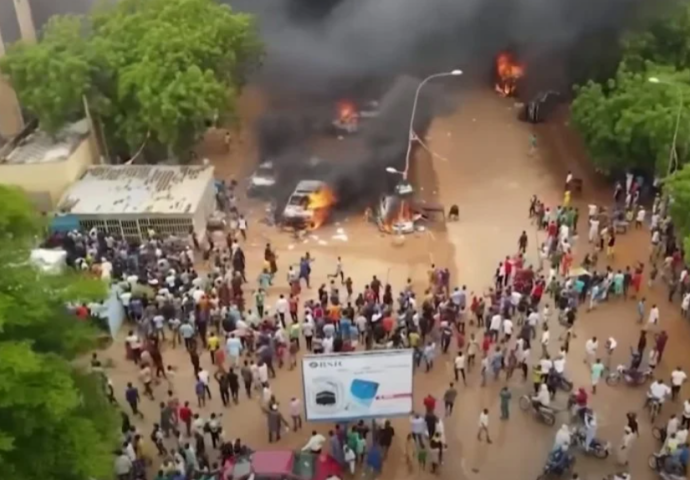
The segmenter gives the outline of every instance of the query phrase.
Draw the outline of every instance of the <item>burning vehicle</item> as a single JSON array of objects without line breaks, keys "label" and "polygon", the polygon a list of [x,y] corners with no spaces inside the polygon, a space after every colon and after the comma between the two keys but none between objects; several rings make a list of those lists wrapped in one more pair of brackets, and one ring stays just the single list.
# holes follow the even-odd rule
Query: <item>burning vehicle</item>
[{"label": "burning vehicle", "polygon": [[502,97],[511,97],[517,95],[518,84],[519,80],[524,76],[525,71],[524,66],[517,62],[512,54],[505,52],[499,54],[496,59],[495,69],[496,78],[495,89]]},{"label": "burning vehicle", "polygon": [[348,134],[348,135],[358,133],[361,121],[378,117],[379,113],[379,103],[375,101],[367,102],[360,107],[354,102],[347,100],[339,101],[336,107],[336,118],[332,121],[332,126],[334,133],[339,135]]},{"label": "burning vehicle", "polygon": [[332,190],[325,182],[318,180],[302,180],[297,185],[295,189],[288,199],[282,214],[281,222],[284,227],[296,230],[313,230],[318,228],[327,221],[331,210],[334,206],[336,202],[336,198]]}]

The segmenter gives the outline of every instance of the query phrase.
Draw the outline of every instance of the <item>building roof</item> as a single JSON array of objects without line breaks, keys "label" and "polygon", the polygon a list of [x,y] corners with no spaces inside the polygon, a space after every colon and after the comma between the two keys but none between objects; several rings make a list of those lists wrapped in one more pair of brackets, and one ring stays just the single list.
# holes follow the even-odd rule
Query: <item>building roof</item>
[{"label": "building roof", "polygon": [[10,143],[5,147],[4,151],[0,151],[0,164],[30,164],[56,162],[66,160],[89,134],[89,124],[87,118],[68,125],[56,134],[52,136],[39,129],[33,131],[20,140],[17,145],[12,148]]},{"label": "building roof", "polygon": [[214,178],[213,166],[109,165],[90,167],[81,179],[71,185],[58,204],[58,211],[79,215],[156,214],[191,214],[195,212],[209,184]]}]

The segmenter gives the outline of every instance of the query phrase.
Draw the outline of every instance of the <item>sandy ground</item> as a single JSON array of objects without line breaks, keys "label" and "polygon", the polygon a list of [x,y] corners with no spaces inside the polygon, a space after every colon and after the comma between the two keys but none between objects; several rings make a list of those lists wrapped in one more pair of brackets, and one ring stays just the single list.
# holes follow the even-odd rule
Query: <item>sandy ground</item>
[{"label": "sandy ground", "polygon": [[[516,250],[519,233],[526,229],[530,239],[528,258],[535,262],[538,236],[527,217],[529,196],[536,194],[552,205],[558,203],[567,169],[586,179],[585,197],[607,198],[583,166],[581,150],[560,119],[538,128],[539,150],[535,156],[527,155],[532,126],[517,122],[513,101],[499,98],[490,91],[473,91],[462,94],[456,113],[436,120],[425,139],[435,155],[418,151],[413,175],[427,200],[460,205],[460,221],[429,232],[410,235],[401,246],[355,216],[320,230],[302,242],[259,223],[262,205],[248,202],[251,224],[246,246],[251,290],[255,287],[264,244],[269,241],[278,249],[279,278],[266,305],[272,305],[279,294],[288,292],[284,276],[289,264],[296,263],[305,250],[315,256],[313,285],[326,284],[326,275],[333,271],[337,256],[342,257],[346,275],[351,276],[358,290],[375,275],[399,288],[411,277],[421,295],[430,263],[452,267],[454,285],[467,285],[470,290],[481,291],[486,288],[500,259]],[[508,382],[514,396],[510,420],[502,423],[498,418],[498,392],[505,382],[491,382],[481,389],[477,371],[471,373],[467,387],[461,387],[453,417],[445,419],[449,448],[440,477],[458,479],[537,478],[558,427],[548,428],[518,409],[517,399],[530,388],[518,378]],[[567,371],[577,385],[588,384],[588,371],[583,363],[585,339],[597,334],[602,340],[612,335],[620,342],[613,364],[628,362],[628,347],[636,342],[639,328],[635,322],[634,301],[610,303],[591,313],[581,315],[576,325],[577,338],[571,342]],[[647,416],[641,410],[644,390],[603,386],[592,402],[600,418],[599,436],[617,445],[622,435],[625,411],[640,411],[642,435],[633,447],[631,472],[636,480],[654,478],[645,461],[655,446]],[[221,407],[215,386],[211,387],[215,398],[200,412],[207,418],[211,412],[222,412],[226,438],[240,437],[254,448],[268,448],[265,421],[257,403],[242,396],[238,406]],[[222,132],[210,133],[201,153],[214,161],[220,177],[240,179],[251,171],[256,155],[249,127],[239,132],[230,154],[223,151]],[[666,377],[677,363],[690,370],[690,360],[682,351],[690,340],[690,330],[677,313],[677,308],[666,303],[663,292],[646,292],[650,304],[656,301],[661,307],[661,324],[672,336],[659,371]],[[415,401],[421,408],[421,400],[428,392],[441,396],[452,376],[451,355],[440,358],[432,372],[415,375]],[[384,478],[427,477],[429,473],[408,470],[403,459],[404,439],[409,430],[407,419],[395,420],[396,439],[383,473]],[[182,350],[164,349],[164,360],[180,369],[174,386],[182,399],[195,403],[191,364]],[[646,258],[647,234],[641,230],[621,237],[614,265],[625,266]],[[118,398],[122,400],[125,382],[135,379],[136,368],[124,360],[122,338],[103,354],[115,361],[111,372]],[[285,410],[291,397],[302,395],[300,371],[280,371],[270,386]],[[587,478],[599,478],[616,470],[614,458],[604,461],[578,456],[577,471]],[[492,446],[475,440],[479,411],[485,407],[490,409]],[[307,425],[302,432],[289,434],[271,448],[292,448],[302,446],[312,428],[327,430],[329,425]],[[247,124],[262,110],[260,94],[250,91],[240,108]],[[151,423],[157,419],[157,403],[144,400],[145,421],[138,424],[148,436]],[[349,237],[347,241],[333,239],[339,228]],[[165,398],[165,385],[156,388],[157,398]],[[664,419],[680,406],[670,406],[663,412]],[[202,356],[202,363],[212,372],[208,355]],[[566,395],[559,394],[556,403],[564,407]],[[588,246],[577,243],[576,248],[581,256]],[[582,209],[587,198],[576,199]],[[554,335],[559,331],[552,320]]]}]

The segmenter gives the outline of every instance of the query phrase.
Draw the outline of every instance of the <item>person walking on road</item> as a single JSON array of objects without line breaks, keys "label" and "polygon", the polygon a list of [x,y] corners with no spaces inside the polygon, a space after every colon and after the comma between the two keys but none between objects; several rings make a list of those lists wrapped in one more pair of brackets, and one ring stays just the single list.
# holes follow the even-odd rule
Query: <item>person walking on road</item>
[{"label": "person walking on road", "polygon": [[488,426],[489,428],[489,410],[486,408],[481,411],[479,418],[477,438],[478,442],[482,440],[482,433],[484,433],[488,444],[492,443],[490,436]]},{"label": "person walking on road", "polygon": [[125,392],[125,397],[127,402],[130,406],[132,410],[133,414],[143,418],[143,414],[139,410],[139,404],[141,400],[138,389],[129,381]]},{"label": "person walking on road", "polygon": [[452,415],[455,401],[457,397],[458,393],[457,389],[455,388],[454,383],[451,382],[448,389],[445,391],[444,396],[445,413],[447,417],[448,416]]},{"label": "person walking on road", "polygon": [[506,385],[501,390],[499,394],[500,400],[501,420],[508,420],[510,415],[509,408],[510,401],[512,397],[512,393]]}]

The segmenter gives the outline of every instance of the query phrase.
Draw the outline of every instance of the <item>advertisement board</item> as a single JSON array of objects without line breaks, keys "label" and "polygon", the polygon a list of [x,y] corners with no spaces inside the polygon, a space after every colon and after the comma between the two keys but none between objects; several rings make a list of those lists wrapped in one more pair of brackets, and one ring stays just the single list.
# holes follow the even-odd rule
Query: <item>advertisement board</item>
[{"label": "advertisement board", "polygon": [[365,418],[380,418],[405,415],[412,413],[413,399],[413,353],[411,349],[406,349],[305,356],[302,360],[302,375],[304,394],[305,415],[308,421],[344,421]]}]

